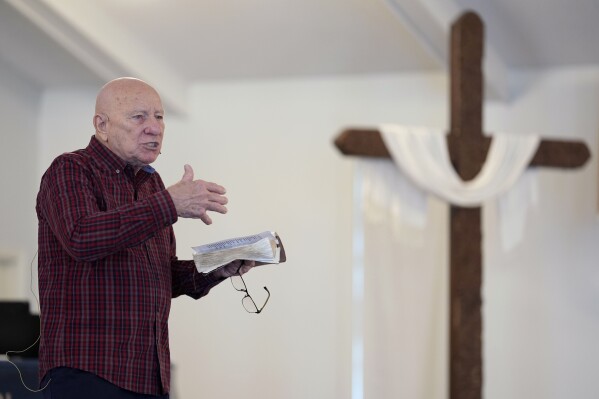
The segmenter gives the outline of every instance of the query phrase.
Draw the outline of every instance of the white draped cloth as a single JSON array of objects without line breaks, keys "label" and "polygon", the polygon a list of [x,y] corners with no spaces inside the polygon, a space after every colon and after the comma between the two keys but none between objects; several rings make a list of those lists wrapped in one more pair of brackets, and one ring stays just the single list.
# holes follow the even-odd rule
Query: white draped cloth
[{"label": "white draped cloth", "polygon": [[[536,189],[532,171],[525,171],[538,146],[540,139],[537,135],[494,134],[486,160],[480,172],[473,180],[466,182],[462,180],[452,166],[448,152],[445,135],[441,131],[420,127],[410,127],[386,124],[381,126],[382,137],[398,168],[398,173],[406,177],[411,184],[402,184],[403,188],[392,194],[395,207],[411,207],[415,210],[424,210],[424,205],[414,206],[413,199],[417,197],[423,202],[426,194],[432,194],[454,205],[465,207],[480,206],[487,201],[498,200],[500,232],[504,249],[510,250],[520,241],[525,225],[526,210],[536,201]],[[411,219],[424,220],[422,215],[411,215]]]},{"label": "white draped cloth", "polygon": [[451,164],[444,135],[437,131],[420,127],[407,127],[396,125],[382,125],[381,130],[384,141],[399,169],[417,185],[426,191],[439,196],[453,204],[463,206],[479,206],[485,201],[493,198],[511,188],[527,167],[538,146],[539,137],[535,135],[526,135],[522,136],[505,134],[494,135],[488,155],[482,169],[473,181],[463,182]]},{"label": "white draped cloth", "polygon": [[[460,206],[478,206],[493,201],[497,202],[499,227],[504,247],[512,247],[517,244],[523,227],[527,208],[535,199],[534,179],[526,168],[538,145],[539,138],[535,136],[494,135],[484,167],[474,180],[463,183],[451,165],[443,132],[421,128],[384,125],[379,129],[395,163],[384,160],[358,161],[356,200],[363,215],[355,221],[357,247],[361,252],[353,270],[363,269],[355,275],[354,288],[361,283],[364,287],[355,289],[364,304],[354,309],[356,320],[362,320],[362,328],[354,332],[355,342],[363,342],[363,399],[445,399],[447,394],[448,317],[447,313],[448,281],[448,222],[446,202]],[[428,201],[430,194],[442,200]],[[363,274],[363,280],[356,279]]]}]

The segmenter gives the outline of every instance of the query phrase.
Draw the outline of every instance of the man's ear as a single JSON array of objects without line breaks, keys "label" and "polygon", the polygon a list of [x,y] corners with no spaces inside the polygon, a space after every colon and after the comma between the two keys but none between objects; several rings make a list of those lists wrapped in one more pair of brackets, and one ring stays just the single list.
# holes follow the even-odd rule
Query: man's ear
[{"label": "man's ear", "polygon": [[96,135],[101,141],[106,142],[108,141],[108,135],[106,127],[108,118],[107,115],[101,114],[96,114],[93,119],[93,123],[96,131]]}]

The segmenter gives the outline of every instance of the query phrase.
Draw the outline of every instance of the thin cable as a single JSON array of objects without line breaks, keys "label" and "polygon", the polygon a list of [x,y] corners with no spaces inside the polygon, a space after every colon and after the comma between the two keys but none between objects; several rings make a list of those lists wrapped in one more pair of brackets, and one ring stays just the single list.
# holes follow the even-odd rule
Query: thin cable
[{"label": "thin cable", "polygon": [[[35,390],[28,387],[24,381],[21,371],[17,365],[9,359],[9,354],[18,354],[23,353],[32,348],[38,343],[41,337],[41,317],[40,319],[40,333],[37,338],[35,342],[25,349],[18,351],[8,351],[5,353],[6,361],[13,365],[17,369],[22,385],[29,391],[34,393],[38,393],[46,389],[51,381],[51,378],[43,388]],[[41,308],[39,300],[35,294],[33,287],[33,263],[38,253],[37,249],[34,255],[30,264],[30,291],[36,300],[38,308],[38,311],[41,315]]]}]

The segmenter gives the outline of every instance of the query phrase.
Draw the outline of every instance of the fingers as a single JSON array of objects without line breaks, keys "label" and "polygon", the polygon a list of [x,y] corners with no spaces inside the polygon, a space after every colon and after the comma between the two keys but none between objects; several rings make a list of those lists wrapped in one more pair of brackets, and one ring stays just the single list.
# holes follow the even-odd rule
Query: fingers
[{"label": "fingers", "polygon": [[[205,206],[204,211],[212,211],[217,212],[222,214],[226,214],[228,210],[225,206],[228,202],[228,198],[224,196],[219,193],[216,193],[212,191],[208,191],[207,200],[203,205]],[[224,187],[218,185],[213,183],[209,183],[213,186],[216,186],[220,192],[224,193],[225,191]],[[208,188],[208,183],[203,187]]]},{"label": "fingers", "polygon": [[226,205],[228,202],[228,198],[219,194],[209,193],[208,196],[208,200],[209,202],[221,205]]},{"label": "fingers", "polygon": [[226,189],[223,187],[215,183],[209,182],[204,182],[206,189],[210,192],[222,195],[226,194]]},{"label": "fingers", "polygon": [[243,275],[244,274],[251,270],[255,265],[255,261],[252,261],[244,260],[243,263],[239,269],[239,273]]},{"label": "fingers", "polygon": [[193,170],[191,166],[187,164],[185,164],[184,167],[184,173],[182,179],[182,181],[190,182],[193,181],[194,174]]},{"label": "fingers", "polygon": [[211,211],[223,214],[225,214],[229,211],[228,210],[225,206],[215,203],[211,203],[206,206],[208,207],[203,210],[206,211]]},{"label": "fingers", "polygon": [[243,260],[234,260],[223,267],[217,269],[213,272],[217,277],[226,278],[234,276],[238,274],[242,275],[246,273],[253,268],[257,263],[253,261]]},{"label": "fingers", "polygon": [[201,212],[199,217],[201,221],[205,223],[206,225],[210,225],[212,224],[212,220],[208,214],[207,215],[206,211],[202,211],[204,212]]},{"label": "fingers", "polygon": [[[210,192],[222,195],[226,194],[226,189],[222,186],[218,184],[211,182],[207,182],[198,179],[196,182],[199,182],[199,184],[204,185],[206,189]],[[188,164],[184,164],[184,172],[183,176],[181,180],[185,182],[194,182],[194,173],[193,168]]]},{"label": "fingers", "polygon": [[246,273],[252,269],[255,265],[255,261],[243,260],[234,260],[229,264],[231,268],[230,271],[232,276],[238,274],[242,275]]},{"label": "fingers", "polygon": [[217,212],[223,214],[227,213],[228,209],[225,205],[228,203],[227,197],[215,194],[209,193],[206,198],[202,201],[201,205],[205,211],[212,211]]}]

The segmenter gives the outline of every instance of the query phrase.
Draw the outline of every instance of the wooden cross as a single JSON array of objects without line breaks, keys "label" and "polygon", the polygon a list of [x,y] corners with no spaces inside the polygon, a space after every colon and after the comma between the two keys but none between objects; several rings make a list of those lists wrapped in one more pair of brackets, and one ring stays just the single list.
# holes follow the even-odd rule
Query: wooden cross
[{"label": "wooden cross", "polygon": [[[450,211],[450,319],[449,390],[451,399],[480,399],[482,395],[482,320],[481,308],[482,262],[481,207],[465,208],[452,205]],[[492,139],[482,133],[483,83],[482,65],[484,29],[481,19],[474,12],[466,12],[452,25],[451,34],[450,96],[451,100],[451,129],[447,139],[448,150],[453,167],[464,181],[472,180],[482,168]],[[567,168],[575,168],[584,165],[591,155],[585,143],[553,140],[542,140],[529,166],[541,166]],[[389,158],[390,154],[386,147],[378,130],[368,129],[346,129],[335,139],[335,144],[343,154],[348,155]]]}]

